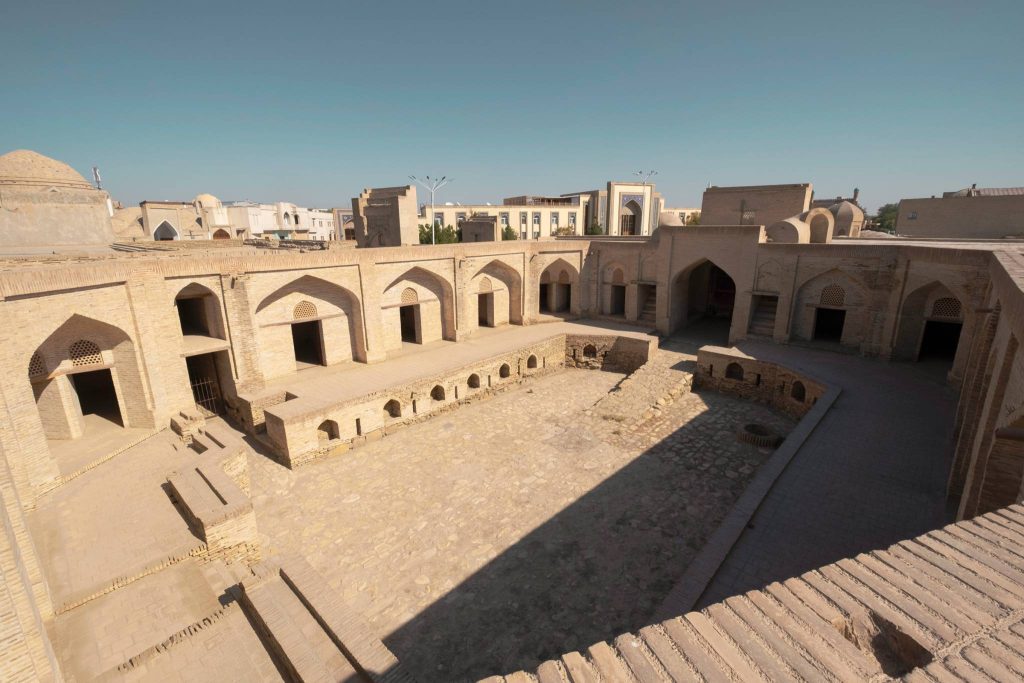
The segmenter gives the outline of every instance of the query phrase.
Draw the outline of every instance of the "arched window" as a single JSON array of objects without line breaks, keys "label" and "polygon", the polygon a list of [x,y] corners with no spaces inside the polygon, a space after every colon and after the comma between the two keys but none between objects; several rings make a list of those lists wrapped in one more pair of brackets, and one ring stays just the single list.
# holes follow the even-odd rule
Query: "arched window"
[{"label": "arched window", "polygon": [[431,391],[431,398],[435,401],[444,401],[446,396],[444,387],[440,385],[435,385]]},{"label": "arched window", "polygon": [[392,419],[401,417],[402,414],[401,405],[397,400],[391,398],[384,406],[384,414],[385,418],[391,417]]},{"label": "arched window", "polygon": [[317,429],[318,443],[324,443],[339,438],[339,431],[337,423],[331,420],[327,420],[322,422]]},{"label": "arched window", "polygon": [[480,388],[480,378],[478,374],[474,373],[469,376],[467,383],[468,387],[472,389],[476,389]]},{"label": "arched window", "polygon": [[30,377],[37,377],[46,374],[46,368],[42,358],[38,353],[33,353],[33,354],[30,360],[28,373]]},{"label": "arched window", "polygon": [[960,321],[962,314],[961,305],[958,299],[951,297],[943,297],[935,300],[932,307],[932,317]]},{"label": "arched window", "polygon": [[538,367],[538,363],[536,355],[530,355],[527,360],[527,369],[534,369]]},{"label": "arched window", "polygon": [[484,293],[493,291],[493,284],[491,280],[485,276],[480,280],[478,292]]},{"label": "arched window", "polygon": [[502,364],[499,370],[499,377],[504,378],[508,378],[510,375],[510,368],[509,364],[505,363],[506,364]]},{"label": "arched window", "polygon": [[586,344],[583,349],[583,356],[586,358],[597,358],[597,350],[595,346],[591,344]]},{"label": "arched window", "polygon": [[406,287],[401,294],[401,305],[414,305],[418,303],[418,294],[416,290],[410,287]]},{"label": "arched window", "polygon": [[845,305],[845,291],[841,286],[834,284],[830,284],[822,289],[820,297],[820,305],[825,306],[835,306],[837,307]]},{"label": "arched window", "polygon": [[744,380],[744,369],[740,364],[733,362],[727,365],[725,376],[726,378],[734,380]]},{"label": "arched window", "polygon": [[313,318],[317,316],[317,307],[311,302],[303,300],[294,306],[293,313],[293,319],[300,320],[300,319]]},{"label": "arched window", "polygon": [[806,393],[805,387],[802,382],[796,381],[792,383],[790,394],[792,399],[801,403],[805,401]]},{"label": "arched window", "polygon": [[78,340],[71,344],[69,348],[69,356],[73,366],[80,366],[97,365],[103,363],[101,352],[99,348],[94,342],[86,340]]}]

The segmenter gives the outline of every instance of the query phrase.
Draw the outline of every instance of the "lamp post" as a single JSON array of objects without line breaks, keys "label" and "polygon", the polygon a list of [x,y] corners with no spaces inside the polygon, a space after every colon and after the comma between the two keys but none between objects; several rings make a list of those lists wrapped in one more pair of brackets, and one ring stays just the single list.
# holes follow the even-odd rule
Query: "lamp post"
[{"label": "lamp post", "polygon": [[655,170],[644,171],[640,170],[633,173],[642,179],[644,200],[649,214],[650,214],[650,206],[653,202],[647,202],[646,187],[650,178],[658,174],[659,173]]},{"label": "lamp post", "polygon": [[410,175],[409,178],[422,186],[430,192],[430,210],[431,232],[431,243],[436,245],[436,223],[434,213],[434,202],[435,192],[440,188],[453,180],[443,176],[439,179],[426,176],[423,181],[415,176]]}]

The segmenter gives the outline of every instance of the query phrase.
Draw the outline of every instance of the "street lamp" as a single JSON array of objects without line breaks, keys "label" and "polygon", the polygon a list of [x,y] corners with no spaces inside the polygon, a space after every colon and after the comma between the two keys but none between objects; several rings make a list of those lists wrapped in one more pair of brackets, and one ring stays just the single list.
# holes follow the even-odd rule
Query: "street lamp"
[{"label": "street lamp", "polygon": [[414,176],[410,175],[409,178],[422,186],[430,192],[430,210],[431,232],[431,243],[436,245],[436,222],[434,214],[434,200],[435,192],[440,188],[453,180],[443,176],[439,179],[426,176],[424,181]]},{"label": "street lamp", "polygon": [[644,188],[643,194],[646,207],[647,205],[649,217],[650,215],[650,205],[653,204],[653,196],[652,201],[648,202],[646,191],[648,180],[659,173],[655,170],[644,171],[640,170],[633,173],[642,179],[642,183]]}]

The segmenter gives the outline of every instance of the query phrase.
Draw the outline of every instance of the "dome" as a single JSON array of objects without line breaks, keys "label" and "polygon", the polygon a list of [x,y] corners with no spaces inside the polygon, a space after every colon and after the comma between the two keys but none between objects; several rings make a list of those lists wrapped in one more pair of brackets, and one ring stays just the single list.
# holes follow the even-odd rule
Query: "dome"
[{"label": "dome", "polygon": [[849,201],[841,201],[829,207],[829,210],[835,218],[835,234],[838,236],[845,236],[856,237],[859,233],[864,223],[865,218],[863,210],[857,205]]},{"label": "dome", "polygon": [[203,193],[198,195],[194,198],[193,202],[198,204],[207,209],[221,207],[221,201],[211,194]]},{"label": "dome", "polygon": [[663,211],[659,213],[659,227],[665,226],[668,227],[677,227],[684,225],[677,212],[669,211]]},{"label": "dome", "polygon": [[67,164],[29,150],[16,150],[0,156],[0,185],[29,185],[67,187],[85,189],[93,189],[91,184]]}]

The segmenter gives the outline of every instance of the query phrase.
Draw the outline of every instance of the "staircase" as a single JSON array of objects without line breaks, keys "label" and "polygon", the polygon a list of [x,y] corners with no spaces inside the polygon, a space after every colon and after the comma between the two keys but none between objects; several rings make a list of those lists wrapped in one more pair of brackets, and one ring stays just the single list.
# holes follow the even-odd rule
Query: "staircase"
[{"label": "staircase", "polygon": [[652,293],[647,296],[642,309],[638,317],[638,322],[655,326],[656,324],[656,296]]},{"label": "staircase", "polygon": [[755,309],[749,327],[748,333],[752,335],[768,337],[772,337],[774,332],[775,321],[778,302],[778,297],[758,296],[756,299]]}]

